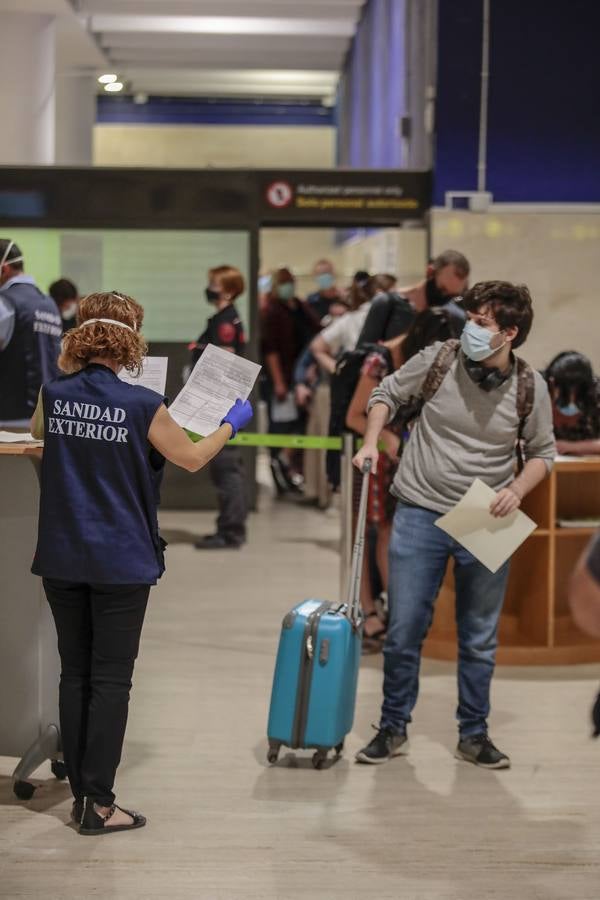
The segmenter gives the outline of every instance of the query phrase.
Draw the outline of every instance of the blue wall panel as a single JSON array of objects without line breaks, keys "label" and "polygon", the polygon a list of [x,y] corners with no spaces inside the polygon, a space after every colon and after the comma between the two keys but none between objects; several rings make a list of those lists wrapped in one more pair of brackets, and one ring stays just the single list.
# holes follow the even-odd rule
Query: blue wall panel
[{"label": "blue wall panel", "polygon": [[333,126],[334,120],[334,110],[317,102],[285,102],[281,101],[265,102],[222,100],[206,98],[164,97],[150,97],[147,103],[137,104],[131,96],[112,97],[99,95],[97,102],[97,123],[102,124],[170,124],[174,125],[189,124],[242,125],[258,126],[263,125],[283,125]]},{"label": "blue wall panel", "polygon": [[492,20],[489,140],[488,144],[489,188],[499,201],[600,201],[600,4],[589,0],[571,0],[567,3],[544,0],[492,0]]},{"label": "blue wall panel", "polygon": [[[566,3],[556,0],[491,0],[490,77],[488,132],[488,187],[497,202],[600,202],[600,56],[598,49],[600,30],[600,3],[578,0]],[[439,0],[438,95],[436,118],[435,203],[443,204],[445,190],[471,190],[476,189],[480,91],[482,0]]]},{"label": "blue wall panel", "polygon": [[365,7],[342,72],[339,95],[339,143],[338,160],[340,165],[367,168],[398,168],[402,166],[400,137],[398,133],[398,120],[404,114],[406,86],[405,38],[406,0],[369,0]]},{"label": "blue wall panel", "polygon": [[436,141],[434,159],[434,204],[443,205],[445,191],[455,189],[475,191],[477,184],[478,124],[479,120],[482,18],[482,0],[440,0],[438,15],[438,69],[436,115]]}]

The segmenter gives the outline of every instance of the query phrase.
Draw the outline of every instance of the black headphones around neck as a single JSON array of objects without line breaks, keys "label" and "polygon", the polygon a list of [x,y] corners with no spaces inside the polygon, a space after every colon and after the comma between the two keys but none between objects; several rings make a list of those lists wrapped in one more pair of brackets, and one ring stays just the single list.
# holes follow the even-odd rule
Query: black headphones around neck
[{"label": "black headphones around neck", "polygon": [[472,381],[478,385],[484,391],[489,392],[502,386],[511,376],[513,369],[512,365],[508,372],[504,373],[496,367],[490,368],[483,365],[470,359],[465,355],[463,355],[466,369],[468,374]]}]

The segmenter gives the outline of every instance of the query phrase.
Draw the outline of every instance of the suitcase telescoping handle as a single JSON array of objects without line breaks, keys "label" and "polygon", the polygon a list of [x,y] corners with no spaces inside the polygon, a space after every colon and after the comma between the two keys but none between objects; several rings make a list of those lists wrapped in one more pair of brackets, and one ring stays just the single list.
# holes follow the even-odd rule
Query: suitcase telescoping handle
[{"label": "suitcase telescoping handle", "polygon": [[348,588],[347,613],[349,619],[354,626],[359,622],[360,614],[360,593],[365,537],[369,482],[373,462],[368,458],[363,467],[363,477],[361,489],[360,500],[352,557],[351,570]]}]

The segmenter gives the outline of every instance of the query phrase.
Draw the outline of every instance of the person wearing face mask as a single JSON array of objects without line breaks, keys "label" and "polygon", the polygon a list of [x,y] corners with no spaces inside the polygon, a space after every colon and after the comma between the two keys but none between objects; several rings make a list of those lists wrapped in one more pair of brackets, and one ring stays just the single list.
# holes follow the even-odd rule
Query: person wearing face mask
[{"label": "person wearing face mask", "polygon": [[140,331],[145,313],[133,297],[114,291],[88,294],[80,303],[79,325],[64,336],[59,364],[62,374],[42,387],[31,427],[33,435],[45,439],[41,470],[38,540],[32,567],[33,574],[40,576],[56,627],[61,668],[59,703],[62,748],[73,798],[71,818],[83,836],[103,835],[141,828],[147,823],[144,816],[115,804],[114,784],[126,728],[130,690],[150,589],[164,573],[164,544],[159,533],[157,510],[165,459],[193,473],[208,464],[252,417],[251,403],[238,400],[212,434],[195,444],[171,417],[161,395],[142,386],[125,383],[117,376],[122,369],[138,372],[148,348]]},{"label": "person wearing face mask", "polygon": [[[489,510],[494,517],[505,517],[520,507],[522,500],[551,470],[556,453],[550,399],[544,378],[515,356],[512,351],[525,343],[533,321],[532,301],[527,287],[500,281],[478,283],[466,293],[463,303],[469,318],[459,341],[439,342],[417,354],[395,373],[386,377],[371,395],[364,444],[354,460],[360,470],[368,458],[376,469],[380,434],[397,413],[420,401],[419,414],[403,452],[391,491],[397,500],[389,551],[389,626],[384,651],[384,697],[379,729],[371,742],[356,755],[359,762],[377,764],[407,752],[407,729],[418,696],[421,648],[432,620],[435,600],[450,558],[454,561],[458,642],[458,758],[486,768],[509,768],[510,758],[494,746],[488,734],[491,682],[494,669],[498,624],[509,572],[509,561],[494,574],[434,524],[439,516],[451,511],[478,477],[497,492]],[[524,460],[523,468],[515,478],[515,464],[519,454]]]},{"label": "person wearing face mask", "polygon": [[394,335],[407,332],[416,313],[443,306],[456,318],[455,331],[461,329],[466,317],[463,309],[457,300],[467,288],[470,269],[469,262],[463,254],[453,250],[447,250],[440,254],[428,265],[425,278],[413,286],[398,288],[375,297],[359,338],[359,344],[372,343],[388,340]]},{"label": "person wearing face mask", "polygon": [[[239,549],[246,541],[247,500],[244,466],[240,450],[236,447],[227,447],[210,462],[209,472],[217,493],[219,513],[217,519],[215,532],[204,536],[194,543],[197,550]],[[216,311],[208,320],[204,331],[191,347],[192,368],[210,343],[237,355],[244,355],[246,341],[243,326],[234,302],[243,293],[245,286],[244,278],[238,269],[229,265],[222,265],[208,271],[208,284],[205,290],[206,298]]]},{"label": "person wearing face mask", "polygon": [[62,320],[63,334],[76,326],[76,319],[79,302],[79,292],[75,284],[67,278],[61,278],[50,285],[48,291],[49,294],[57,305]]},{"label": "person wearing face mask", "polygon": [[318,289],[307,297],[307,302],[320,322],[329,321],[329,317],[341,314],[341,310],[336,310],[337,306],[344,305],[343,297],[336,285],[335,270],[332,261],[325,259],[321,259],[314,265],[313,274],[317,288]]},{"label": "person wearing face mask", "polygon": [[574,351],[567,351],[560,354],[553,359],[545,371],[544,375],[548,384],[553,408],[554,433],[557,440],[557,449],[560,454],[579,456],[600,454],[600,381],[595,375],[590,361],[587,357]]},{"label": "person wearing face mask", "polygon": [[58,375],[57,363],[63,331],[61,318],[55,303],[38,289],[33,278],[24,272],[24,258],[20,249],[11,239],[0,239],[0,425],[12,427],[26,427],[36,406],[39,391],[42,384]]},{"label": "person wearing face mask", "polygon": [[[276,270],[268,303],[261,316],[261,350],[265,368],[267,401],[270,433],[302,433],[306,423],[306,412],[298,408],[294,393],[294,373],[296,362],[312,338],[320,329],[319,321],[307,302],[298,299],[295,295],[295,279],[290,270],[284,267]],[[280,496],[290,492],[297,493],[302,491],[302,477],[292,455],[286,451],[271,450],[271,468],[277,492]]]}]

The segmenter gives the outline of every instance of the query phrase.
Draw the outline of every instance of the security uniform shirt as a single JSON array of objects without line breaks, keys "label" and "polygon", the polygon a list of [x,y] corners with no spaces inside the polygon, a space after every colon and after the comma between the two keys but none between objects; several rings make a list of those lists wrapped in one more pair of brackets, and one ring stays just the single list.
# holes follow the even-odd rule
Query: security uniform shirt
[{"label": "security uniform shirt", "polygon": [[246,342],[243,325],[234,304],[230,304],[208,319],[207,326],[204,332],[191,347],[192,355],[192,364],[195,364],[209,344],[232,351],[237,355],[243,355],[245,350]]},{"label": "security uniform shirt", "polygon": [[107,366],[91,364],[78,373],[57,378],[42,388],[45,441],[42,466],[38,540],[32,572],[44,577],[82,583],[133,584],[154,584],[165,570],[157,519],[158,491],[165,459],[150,446],[147,435],[152,421],[164,398],[154,391],[125,383]]},{"label": "security uniform shirt", "polygon": [[15,421],[29,419],[35,409],[41,385],[58,375],[57,363],[62,335],[62,321],[54,301],[39,290],[30,276],[17,274],[0,288],[0,421]]}]

